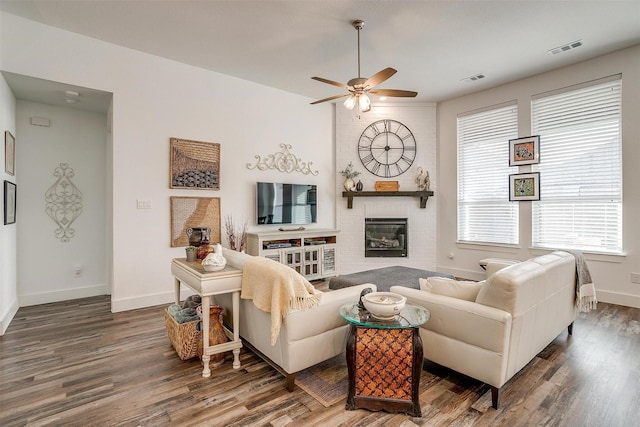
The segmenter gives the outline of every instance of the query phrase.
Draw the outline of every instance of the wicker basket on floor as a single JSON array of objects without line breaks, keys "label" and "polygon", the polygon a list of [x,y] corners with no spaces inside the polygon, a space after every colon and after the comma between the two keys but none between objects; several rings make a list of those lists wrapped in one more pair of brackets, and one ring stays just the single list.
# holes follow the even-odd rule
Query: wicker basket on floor
[{"label": "wicker basket on floor", "polygon": [[199,320],[183,323],[178,323],[169,313],[167,309],[165,309],[164,313],[168,338],[181,360],[186,360],[197,356],[198,341],[201,340],[201,332],[197,328]]}]

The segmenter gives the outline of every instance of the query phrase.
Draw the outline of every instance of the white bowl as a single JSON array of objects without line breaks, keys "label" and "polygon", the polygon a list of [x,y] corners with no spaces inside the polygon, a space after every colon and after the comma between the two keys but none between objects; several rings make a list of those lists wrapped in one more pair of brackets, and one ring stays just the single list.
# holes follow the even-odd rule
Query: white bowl
[{"label": "white bowl", "polygon": [[203,269],[208,272],[212,272],[219,271],[223,270],[225,267],[225,265],[218,265],[206,264],[202,264]]},{"label": "white bowl", "polygon": [[227,262],[225,258],[221,254],[221,247],[218,253],[210,253],[203,259],[201,264],[205,271],[209,272],[213,272],[223,270],[225,267]]},{"label": "white bowl", "polygon": [[404,308],[406,301],[406,297],[392,292],[372,292],[363,296],[363,302],[366,309],[376,318],[384,320],[390,320]]}]

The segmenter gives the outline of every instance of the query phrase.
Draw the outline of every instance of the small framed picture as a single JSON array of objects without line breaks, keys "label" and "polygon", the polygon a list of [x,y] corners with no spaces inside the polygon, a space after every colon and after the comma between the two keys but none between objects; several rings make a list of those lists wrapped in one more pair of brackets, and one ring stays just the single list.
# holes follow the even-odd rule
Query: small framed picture
[{"label": "small framed picture", "polygon": [[5,180],[4,183],[4,225],[16,223],[16,191],[17,189],[16,184]]},{"label": "small framed picture", "polygon": [[539,134],[535,136],[531,136],[509,140],[509,166],[516,166],[534,164],[539,163],[539,147],[540,139]]},{"label": "small framed picture", "polygon": [[540,200],[540,187],[539,172],[532,173],[514,174],[509,175],[509,201],[533,201]]},{"label": "small framed picture", "polygon": [[13,135],[9,131],[5,131],[5,172],[10,175],[15,175],[15,139]]}]

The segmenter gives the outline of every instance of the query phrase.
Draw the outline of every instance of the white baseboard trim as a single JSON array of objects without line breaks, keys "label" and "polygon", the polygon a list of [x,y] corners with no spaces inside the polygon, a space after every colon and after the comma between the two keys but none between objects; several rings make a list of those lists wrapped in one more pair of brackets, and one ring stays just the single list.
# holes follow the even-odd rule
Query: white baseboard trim
[{"label": "white baseboard trim", "polygon": [[108,286],[103,284],[80,288],[66,289],[40,293],[20,295],[18,297],[20,307],[37,305],[42,304],[95,296],[106,295],[110,293]]},{"label": "white baseboard trim", "polygon": [[599,302],[614,304],[629,307],[640,308],[640,296],[600,290],[596,289],[597,293],[597,298]]},{"label": "white baseboard trim", "polygon": [[0,318],[0,336],[4,335],[9,326],[11,322],[15,316],[19,308],[18,300],[16,298],[9,310],[1,320]]},{"label": "white baseboard trim", "polygon": [[[175,296],[174,291],[158,294],[122,299],[112,299],[111,310],[113,313],[149,307],[157,305],[162,305],[164,304],[169,305],[175,302]],[[181,289],[180,297],[182,301],[187,297],[194,294],[191,290],[183,286]]]}]

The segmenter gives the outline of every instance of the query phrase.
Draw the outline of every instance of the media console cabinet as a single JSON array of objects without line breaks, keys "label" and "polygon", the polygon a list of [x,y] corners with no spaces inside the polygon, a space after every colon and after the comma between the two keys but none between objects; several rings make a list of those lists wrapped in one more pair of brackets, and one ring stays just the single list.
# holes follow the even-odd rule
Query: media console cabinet
[{"label": "media console cabinet", "polygon": [[294,269],[309,280],[316,280],[337,275],[336,265],[337,247],[337,236],[340,230],[328,229],[312,229],[308,230],[294,229],[285,231],[275,230],[260,232],[247,233],[247,253],[251,255],[265,257],[286,265]]}]

